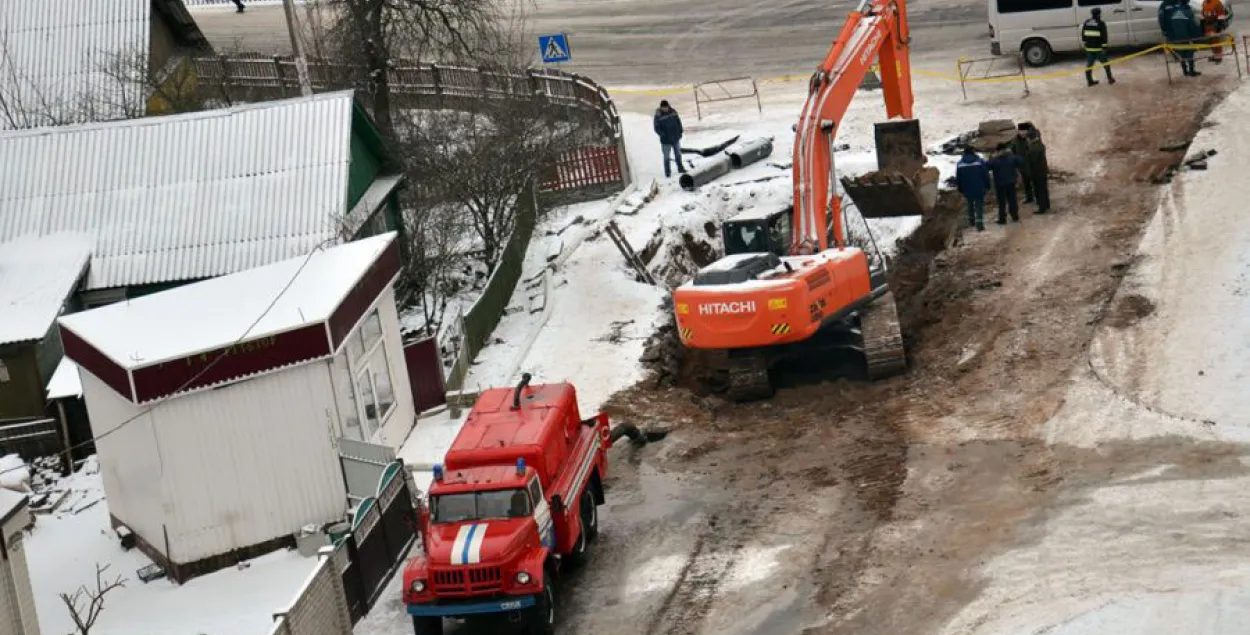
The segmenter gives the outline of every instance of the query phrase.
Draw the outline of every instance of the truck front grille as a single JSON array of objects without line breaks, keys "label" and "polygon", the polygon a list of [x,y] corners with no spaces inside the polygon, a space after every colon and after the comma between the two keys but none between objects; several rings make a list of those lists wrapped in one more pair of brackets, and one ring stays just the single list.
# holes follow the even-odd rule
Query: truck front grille
[{"label": "truck front grille", "polygon": [[434,569],[433,574],[433,587],[436,594],[449,596],[466,595],[474,595],[502,590],[501,568],[493,566],[484,567],[462,567],[451,569]]}]

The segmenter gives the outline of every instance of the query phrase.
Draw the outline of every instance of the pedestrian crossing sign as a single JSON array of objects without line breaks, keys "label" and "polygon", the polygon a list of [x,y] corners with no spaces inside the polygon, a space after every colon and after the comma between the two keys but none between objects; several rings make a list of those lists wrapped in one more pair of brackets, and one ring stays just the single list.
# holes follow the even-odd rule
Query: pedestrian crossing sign
[{"label": "pedestrian crossing sign", "polygon": [[550,35],[539,36],[539,46],[543,63],[552,63],[567,62],[571,60],[571,52],[568,45],[567,35],[563,34],[554,34]]}]

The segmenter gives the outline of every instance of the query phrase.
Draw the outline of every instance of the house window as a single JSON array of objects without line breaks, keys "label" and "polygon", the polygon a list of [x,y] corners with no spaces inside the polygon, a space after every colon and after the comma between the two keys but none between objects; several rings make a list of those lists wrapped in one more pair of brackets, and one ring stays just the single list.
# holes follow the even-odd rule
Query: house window
[{"label": "house window", "polygon": [[395,406],[394,390],[378,310],[374,309],[367,315],[359,329],[351,335],[344,350],[351,372],[347,379],[349,398],[340,407],[345,437],[369,440],[375,436]]}]

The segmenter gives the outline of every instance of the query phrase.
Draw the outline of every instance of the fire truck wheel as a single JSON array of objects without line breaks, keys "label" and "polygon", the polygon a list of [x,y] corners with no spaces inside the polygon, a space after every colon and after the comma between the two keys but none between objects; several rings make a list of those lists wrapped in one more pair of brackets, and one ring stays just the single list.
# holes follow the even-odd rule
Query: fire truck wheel
[{"label": "fire truck wheel", "polygon": [[413,616],[414,635],[443,635],[443,621],[441,617],[431,617]]},{"label": "fire truck wheel", "polygon": [[592,542],[598,537],[598,523],[597,508],[593,494],[589,488],[582,493],[581,502],[581,524],[588,540]]},{"label": "fire truck wheel", "polygon": [[584,523],[582,530],[579,534],[572,551],[568,555],[568,564],[573,568],[579,567],[585,563],[587,552],[587,534]]},{"label": "fire truck wheel", "polygon": [[545,575],[543,590],[534,608],[530,630],[533,635],[554,635],[554,626],[555,604],[553,581],[551,575]]}]

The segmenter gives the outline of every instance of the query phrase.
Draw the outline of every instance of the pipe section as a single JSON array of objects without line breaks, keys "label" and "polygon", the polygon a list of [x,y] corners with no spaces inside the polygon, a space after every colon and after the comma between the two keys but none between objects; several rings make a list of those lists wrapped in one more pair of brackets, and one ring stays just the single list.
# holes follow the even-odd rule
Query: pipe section
[{"label": "pipe section", "polygon": [[726,154],[721,154],[715,158],[701,163],[695,168],[680,176],[679,183],[683,190],[691,191],[729,172],[732,168],[731,158]]},{"label": "pipe section", "polygon": [[725,149],[725,154],[729,156],[733,169],[739,169],[756,162],[771,155],[773,148],[773,141],[771,137],[762,137],[736,143]]}]

